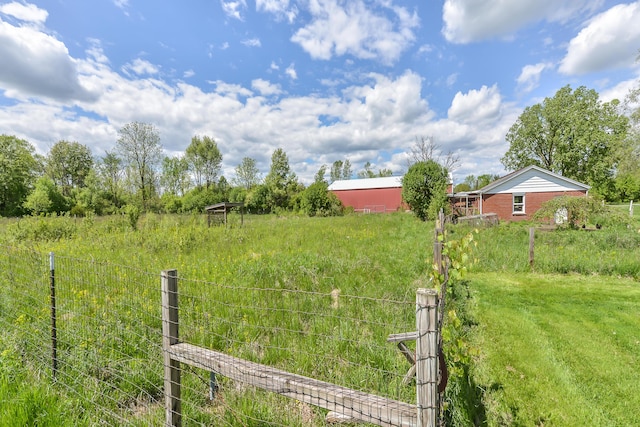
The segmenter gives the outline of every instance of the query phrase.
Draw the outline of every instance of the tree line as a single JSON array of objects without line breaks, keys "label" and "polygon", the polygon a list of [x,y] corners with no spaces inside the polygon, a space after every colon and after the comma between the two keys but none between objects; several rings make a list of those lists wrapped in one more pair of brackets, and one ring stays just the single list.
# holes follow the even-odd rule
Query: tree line
[{"label": "tree line", "polygon": [[[14,136],[0,135],[0,216],[13,216],[69,212],[75,215],[120,213],[127,206],[143,211],[175,213],[201,212],[205,206],[224,201],[243,201],[249,212],[264,213],[293,210],[313,215],[334,215],[342,212],[341,203],[327,189],[330,182],[353,178],[354,172],[349,159],[337,160],[330,165],[321,165],[315,176],[314,183],[305,188],[290,167],[288,157],[281,147],[272,152],[270,171],[262,178],[255,159],[246,156],[235,169],[235,175],[230,181],[221,175],[222,155],[215,140],[208,136],[194,136],[182,156],[165,156],[157,129],[152,124],[132,122],[119,129],[115,148],[99,158],[94,158],[89,148],[81,143],[62,140],[53,145],[46,156],[38,155],[30,143]],[[610,202],[640,200],[640,84],[622,101],[601,102],[597,91],[582,86],[574,89],[567,85],[538,104],[527,107],[505,135],[510,147],[500,160],[508,172],[534,164],[591,186],[591,192]],[[432,137],[417,138],[407,157],[408,170],[403,179],[403,199],[423,219],[432,218],[439,209],[447,206],[445,188],[450,174],[460,162],[459,154],[449,152],[444,156]],[[454,189],[458,192],[479,189],[497,179],[496,175],[484,174],[478,176],[470,175]],[[368,161],[355,175],[359,178],[392,176],[390,169],[374,170]]]},{"label": "tree line", "polygon": [[[329,182],[352,178],[353,172],[349,159],[337,160],[332,164],[329,178],[325,177],[327,166],[323,165],[316,174],[315,183],[306,188],[291,169],[287,155],[281,147],[272,152],[270,170],[264,178],[258,169],[256,160],[245,156],[235,169],[235,175],[230,181],[221,174],[223,156],[215,140],[208,136],[195,135],[182,156],[165,156],[158,131],[151,123],[131,122],[119,129],[115,148],[100,157],[94,158],[89,147],[78,142],[62,140],[54,144],[46,156],[36,154],[33,145],[27,141],[10,135],[0,135],[0,216],[38,215],[68,212],[73,215],[95,214],[100,215],[121,213],[134,207],[137,211],[173,213],[202,212],[205,206],[225,201],[242,201],[252,213],[269,213],[284,210],[298,210],[310,215],[339,214],[343,208],[339,201],[327,191]],[[358,172],[358,176],[390,176],[391,170],[372,171],[368,161],[363,171]]]}]

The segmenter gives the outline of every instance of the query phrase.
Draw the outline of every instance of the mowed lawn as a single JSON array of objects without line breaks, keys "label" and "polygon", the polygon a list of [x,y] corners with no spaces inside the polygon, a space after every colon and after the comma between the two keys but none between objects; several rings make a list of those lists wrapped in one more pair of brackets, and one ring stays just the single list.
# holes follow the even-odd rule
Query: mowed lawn
[{"label": "mowed lawn", "polygon": [[484,390],[483,406],[487,425],[550,426],[640,426],[640,283],[631,279],[600,276],[518,274],[504,273],[475,273],[469,277],[475,304],[473,316],[475,321],[474,343],[479,353],[473,371],[473,381]]}]

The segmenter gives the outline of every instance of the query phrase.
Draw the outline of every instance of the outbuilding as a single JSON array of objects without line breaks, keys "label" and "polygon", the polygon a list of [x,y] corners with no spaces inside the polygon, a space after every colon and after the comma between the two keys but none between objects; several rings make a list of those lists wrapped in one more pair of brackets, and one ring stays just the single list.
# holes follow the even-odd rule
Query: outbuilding
[{"label": "outbuilding", "polygon": [[393,176],[391,177],[384,177],[360,179],[338,180],[329,185],[328,189],[334,193],[345,207],[352,207],[357,212],[371,213],[376,212],[387,212],[396,211],[404,208],[402,200],[402,176]]},{"label": "outbuilding", "polygon": [[590,186],[549,171],[535,165],[531,165],[507,175],[476,191],[454,194],[451,198],[454,212],[460,215],[486,215],[490,213],[496,214],[500,220],[514,221],[529,220],[540,208],[543,203],[556,197],[563,196],[586,197]]}]

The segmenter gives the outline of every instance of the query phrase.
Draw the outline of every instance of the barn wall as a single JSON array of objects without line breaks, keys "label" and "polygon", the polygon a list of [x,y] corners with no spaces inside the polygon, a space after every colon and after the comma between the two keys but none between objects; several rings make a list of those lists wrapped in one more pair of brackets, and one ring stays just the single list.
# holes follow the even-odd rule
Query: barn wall
[{"label": "barn wall", "polygon": [[343,190],[333,191],[336,196],[340,199],[344,206],[348,207],[351,206],[357,211],[368,209],[372,211],[395,211],[402,207],[402,188],[383,188],[379,189]]},{"label": "barn wall", "polygon": [[525,193],[525,214],[513,214],[513,198],[511,193],[487,194],[483,194],[483,204],[482,209],[483,213],[496,213],[500,220],[513,221],[530,220],[534,213],[539,210],[542,204],[547,201],[559,196],[586,196],[586,191],[574,191],[538,192],[529,193]]}]

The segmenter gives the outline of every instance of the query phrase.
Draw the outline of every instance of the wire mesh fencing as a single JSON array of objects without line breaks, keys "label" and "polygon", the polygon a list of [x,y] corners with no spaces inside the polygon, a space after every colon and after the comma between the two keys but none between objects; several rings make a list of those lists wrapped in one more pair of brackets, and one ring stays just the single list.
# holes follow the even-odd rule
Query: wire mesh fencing
[{"label": "wire mesh fencing", "polygon": [[[8,351],[16,354],[34,377],[44,381],[52,379],[56,388],[64,397],[74,402],[71,424],[84,425],[159,425],[163,423],[162,402],[162,357],[160,307],[158,301],[158,276],[130,267],[56,256],[53,272],[49,255],[23,249],[3,248],[0,257],[0,285],[3,290],[0,300],[0,323],[8,333],[3,336]],[[55,306],[52,305],[52,278],[55,291]]]},{"label": "wire mesh fencing", "polygon": [[[245,285],[229,285],[180,277],[178,271],[179,343],[209,350],[250,364],[243,375],[221,375],[223,365],[179,363],[181,388],[180,413],[182,425],[242,426],[247,425],[303,426],[324,425],[329,422],[350,420],[349,415],[318,403],[325,395],[307,391],[308,399],[288,399],[293,382],[280,378],[271,389],[256,385],[256,378],[264,377],[266,368],[315,381],[312,386],[324,383],[371,397],[416,406],[416,380],[407,381],[406,376],[411,367],[404,355],[387,339],[389,335],[416,330],[416,301],[346,295],[335,289],[326,293],[298,289],[294,282],[281,281],[265,288],[248,279]],[[37,378],[52,378],[61,395],[75,402],[74,425],[164,425],[166,420],[164,370],[161,271],[150,272],[127,266],[55,255],[55,314],[52,309],[50,255],[23,249],[4,248],[0,253],[0,324],[6,332],[1,338]],[[373,424],[384,425],[385,414],[370,413]],[[354,413],[363,413],[371,409],[353,406]],[[414,425],[400,416],[399,425]],[[239,365],[230,364],[228,369],[237,371]],[[57,344],[54,355],[52,340]]]}]

